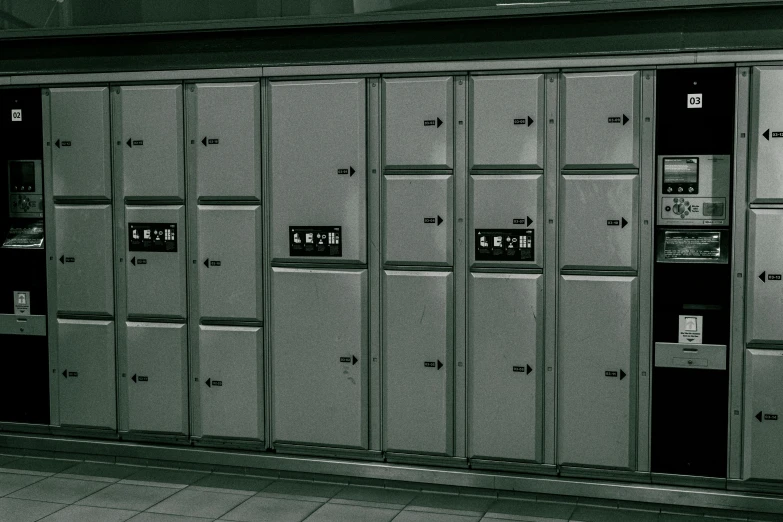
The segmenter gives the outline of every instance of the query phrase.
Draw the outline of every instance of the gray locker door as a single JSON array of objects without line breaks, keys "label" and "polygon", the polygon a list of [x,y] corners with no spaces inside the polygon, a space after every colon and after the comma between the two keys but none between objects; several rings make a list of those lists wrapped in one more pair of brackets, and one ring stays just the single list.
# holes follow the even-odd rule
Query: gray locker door
[{"label": "gray locker door", "polygon": [[453,454],[454,447],[453,434],[453,274],[446,272],[412,271],[384,271],[383,305],[384,407],[384,449],[390,451],[447,455]]},{"label": "gray locker door", "polygon": [[561,103],[561,163],[563,168],[591,168],[596,167],[635,168],[639,166],[639,120],[640,80],[638,71],[599,72],[562,74]]},{"label": "gray locker door", "polygon": [[383,205],[382,214],[383,259],[385,263],[404,264],[424,264],[449,266],[453,264],[453,200],[453,175],[385,175],[383,181]]},{"label": "gray locker door", "polygon": [[539,461],[541,457],[542,445],[542,406],[541,383],[543,352],[544,303],[543,294],[543,274],[517,274],[475,273],[469,275],[468,358],[469,456],[507,460]]},{"label": "gray locker door", "polygon": [[115,155],[122,170],[124,197],[167,197],[184,199],[183,106],[182,85],[155,85],[151,86],[126,86],[116,89],[114,100],[115,119],[114,124]]},{"label": "gray locker door", "polygon": [[261,253],[261,224],[262,214],[260,206],[217,206],[199,205],[198,210],[198,274],[199,298],[201,319],[240,319],[258,321],[262,320]]},{"label": "gray locker door", "polygon": [[270,83],[271,143],[271,179],[272,260],[291,259],[289,247],[289,226],[341,226],[342,257],[319,257],[317,262],[366,262],[367,208],[366,136],[366,100],[364,79],[298,82],[274,82]]},{"label": "gray locker door", "polygon": [[635,366],[638,335],[638,281],[635,277],[561,276],[558,333],[558,425],[557,430],[558,464],[578,465],[630,469],[635,466],[635,447],[633,427],[635,423]]},{"label": "gray locker door", "polygon": [[274,397],[273,401],[274,441],[361,448],[368,447],[368,270],[307,270],[272,268],[272,316],[271,347]]},{"label": "gray locker door", "polygon": [[[471,175],[469,182],[469,201],[470,206],[468,234],[469,238],[469,257],[471,266],[530,266],[541,267],[543,263],[544,239],[543,221],[544,217],[543,188],[543,174],[517,175],[504,175]],[[509,261],[500,256],[490,261],[484,260],[476,260],[476,240],[478,231],[527,230],[533,230],[533,260],[520,260],[516,256]]]},{"label": "gray locker door", "polygon": [[127,322],[127,356],[128,428],[132,431],[159,432],[178,434],[186,434],[188,429],[187,372],[187,328],[185,324],[172,324]]},{"label": "gray locker door", "polygon": [[261,168],[260,87],[258,82],[222,84],[210,83],[191,85],[188,90],[189,108],[188,132],[198,197],[249,198],[261,199]]},{"label": "gray locker door", "polygon": [[53,186],[52,191],[54,197],[93,197],[111,199],[111,168],[109,91],[107,87],[51,88],[51,129]]},{"label": "gray locker door", "polygon": [[526,168],[541,169],[544,163],[545,119],[544,74],[530,75],[476,76],[470,78],[471,95],[469,119],[471,125],[469,137],[470,149],[470,160],[472,168]]},{"label": "gray locker door", "polygon": [[385,168],[453,168],[453,107],[454,103],[453,82],[452,77],[431,77],[429,78],[403,78],[383,80],[384,164]]},{"label": "gray locker door", "polygon": [[262,355],[263,336],[261,328],[200,326],[199,341],[199,382],[193,384],[199,388],[200,398],[202,435],[208,437],[226,437],[258,440],[263,438],[263,380]]},{"label": "gray locker door", "polygon": [[783,281],[781,276],[783,269],[783,209],[750,209],[748,224],[748,272],[746,292],[746,342],[783,342]]},{"label": "gray locker door", "polygon": [[783,456],[780,450],[783,437],[783,388],[780,384],[783,380],[783,351],[748,349],[746,353],[745,406],[744,468],[743,479],[774,480],[783,480]]},{"label": "gray locker door", "polygon": [[112,237],[112,217],[111,204],[55,206],[56,238],[55,255],[57,259],[57,309],[62,312],[70,312],[109,315],[113,315],[113,260]]},{"label": "gray locker door", "polygon": [[[186,276],[185,205],[155,206],[127,206],[125,234],[127,289],[127,312],[129,316],[152,316],[185,318],[187,311]],[[132,236],[131,225],[143,242],[143,226],[148,225],[153,233],[163,227],[155,228],[155,225],[174,226],[166,229],[173,234],[173,239],[166,241],[164,248],[174,248],[169,251],[154,251],[137,249],[131,250],[135,240]]]},{"label": "gray locker door", "polygon": [[749,159],[750,173],[750,189],[749,198],[750,202],[780,202],[783,198],[783,93],[780,88],[783,78],[783,68],[772,66],[753,67],[752,73],[751,116],[751,130]]},{"label": "gray locker door", "polygon": [[95,321],[58,319],[58,343],[59,401],[60,423],[64,425],[86,427],[116,429],[116,380],[114,330],[114,321]]},{"label": "gray locker door", "polygon": [[563,175],[561,179],[560,210],[560,266],[564,268],[626,269],[637,269],[638,245],[638,175]]}]

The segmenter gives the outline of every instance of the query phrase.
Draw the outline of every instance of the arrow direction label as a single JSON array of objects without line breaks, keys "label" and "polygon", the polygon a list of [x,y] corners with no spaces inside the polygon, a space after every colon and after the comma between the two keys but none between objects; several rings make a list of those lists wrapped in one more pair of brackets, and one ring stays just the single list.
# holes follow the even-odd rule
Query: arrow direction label
[{"label": "arrow direction label", "polygon": [[767,279],[769,281],[781,281],[783,277],[783,274],[768,274]]},{"label": "arrow direction label", "polygon": [[214,145],[219,144],[219,139],[214,138],[212,139],[208,139],[208,144],[210,145]]},{"label": "arrow direction label", "polygon": [[55,144],[58,148],[63,147],[70,147],[72,146],[72,142],[68,140],[62,140],[62,141],[58,139],[55,143]]},{"label": "arrow direction label", "polygon": [[783,138],[783,131],[774,131],[770,132],[770,129],[767,129],[762,135],[765,139],[769,141],[770,139],[770,134],[772,138]]},{"label": "arrow direction label", "polygon": [[607,226],[620,226],[620,220],[607,220]]},{"label": "arrow direction label", "polygon": [[605,377],[618,377],[618,372],[616,371],[605,371]]},{"label": "arrow direction label", "polygon": [[353,355],[352,356],[346,357],[340,357],[340,362],[343,363],[350,363],[354,366],[358,361],[357,357]]},{"label": "arrow direction label", "polygon": [[78,372],[68,372],[68,377],[78,377]]},{"label": "arrow direction label", "polygon": [[519,218],[513,219],[513,224],[517,225],[517,224],[530,226],[533,222],[533,220],[528,216],[525,218]]},{"label": "arrow direction label", "polygon": [[213,267],[220,267],[221,265],[221,261],[217,260],[210,260],[208,257],[204,262],[204,266],[208,268]]},{"label": "arrow direction label", "polygon": [[134,145],[132,146],[143,146],[144,144],[143,140],[133,140],[132,144]]},{"label": "arrow direction label", "polygon": [[222,381],[216,380],[209,378],[205,381],[205,384],[209,387],[215,386],[222,387],[223,385]]},{"label": "arrow direction label", "polygon": [[443,123],[443,121],[439,118],[434,119],[436,120],[424,120],[424,126],[436,126],[436,128],[439,128]]},{"label": "arrow direction label", "polygon": [[60,257],[59,260],[62,264],[69,263],[74,263],[75,261],[75,257],[67,257],[63,255],[63,256]]},{"label": "arrow direction label", "polygon": [[432,368],[436,367],[436,362],[432,361],[425,361],[424,364],[424,366],[428,368]]},{"label": "arrow direction label", "polygon": [[517,372],[526,374],[526,375],[531,373],[533,369],[528,365],[524,365],[522,366],[513,366],[513,372]]},{"label": "arrow direction label", "polygon": [[764,420],[778,421],[778,415],[776,414],[764,414]]},{"label": "arrow direction label", "polygon": [[350,363],[351,361],[351,357],[340,357],[340,362],[343,363]]}]

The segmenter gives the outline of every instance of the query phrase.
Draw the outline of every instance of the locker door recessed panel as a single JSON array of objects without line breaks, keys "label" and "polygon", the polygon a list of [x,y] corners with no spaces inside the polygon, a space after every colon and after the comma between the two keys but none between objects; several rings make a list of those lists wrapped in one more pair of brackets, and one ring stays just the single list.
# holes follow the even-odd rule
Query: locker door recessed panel
[{"label": "locker door recessed panel", "polygon": [[783,481],[783,456],[780,451],[780,442],[783,437],[783,388],[780,384],[783,377],[783,351],[747,349],[746,356],[745,399],[745,426],[744,479],[771,480]]},{"label": "locker door recessed panel", "polygon": [[111,199],[111,174],[109,92],[108,87],[96,87],[88,88],[73,88],[51,89],[51,128],[53,188],[51,193],[56,197],[87,197]]},{"label": "locker door recessed panel", "polygon": [[639,114],[640,82],[639,73],[634,71],[620,71],[601,73],[571,73],[562,75],[561,102],[561,163],[563,168],[637,168],[639,164]]},{"label": "locker door recessed panel", "polygon": [[541,432],[542,398],[540,389],[543,346],[543,276],[539,274],[517,274],[475,273],[469,275],[468,392],[470,457],[479,457],[507,460],[539,461],[542,447]]},{"label": "locker door recessed panel", "polygon": [[453,175],[386,175],[383,179],[383,231],[383,259],[385,263],[404,264],[418,263],[450,266],[453,262],[453,230],[452,225],[453,203]]},{"label": "locker door recessed panel", "polygon": [[[542,224],[544,219],[543,190],[543,177],[540,173],[527,175],[471,175],[469,182],[469,201],[470,206],[468,234],[469,238],[469,257],[471,266],[542,266],[543,260],[544,241]],[[498,235],[502,231],[517,231],[519,235],[504,234]],[[493,241],[501,236],[502,246],[498,246]],[[477,256],[477,242],[480,251]]]},{"label": "locker door recessed panel", "polygon": [[780,202],[783,198],[783,125],[783,95],[780,86],[783,81],[783,68],[771,66],[753,67],[752,73],[751,116],[750,130],[749,171],[750,177],[749,202]]},{"label": "locker door recessed panel", "polygon": [[226,437],[258,440],[263,438],[263,406],[262,329],[255,327],[235,327],[199,326],[199,381],[196,385],[200,394],[202,436],[208,437]]},{"label": "locker door recessed panel", "polygon": [[367,449],[368,441],[368,274],[367,270],[328,270],[272,268],[271,343],[274,386],[274,441]]},{"label": "locker door recessed panel", "polygon": [[299,82],[274,82],[270,83],[271,145],[271,179],[272,260],[298,259],[307,260],[311,257],[291,255],[289,228],[313,226],[341,227],[341,257],[319,257],[317,262],[366,262],[367,181],[366,162],[366,110],[365,80],[354,79]]},{"label": "locker door recessed panel", "polygon": [[185,324],[171,324],[127,322],[127,354],[128,426],[130,431],[160,432],[178,434],[184,434],[188,432],[187,371],[187,328]]},{"label": "locker door recessed panel", "polygon": [[184,199],[183,102],[181,85],[153,85],[149,86],[128,86],[120,87],[114,98],[115,123],[114,128],[115,153],[122,170],[124,197],[167,197]]},{"label": "locker door recessed panel", "polygon": [[[146,206],[127,206],[125,234],[127,291],[127,312],[130,315],[186,318],[186,272],[185,210],[183,205],[154,207]],[[150,246],[151,241],[144,238],[145,231],[151,231],[152,238],[162,237],[164,241],[156,241]],[[167,226],[164,231],[158,225]],[[140,237],[134,238],[134,234]]]},{"label": "locker door recessed panel", "polygon": [[636,270],[637,266],[638,234],[638,175],[563,175],[561,179],[560,210],[560,268],[622,269]]},{"label": "locker door recessed panel", "polygon": [[635,446],[632,442],[635,419],[635,349],[637,341],[638,284],[637,277],[561,276],[558,333],[558,425],[557,430],[558,464],[630,469],[634,467]]},{"label": "locker door recessed panel", "polygon": [[450,169],[453,165],[453,108],[454,102],[453,79],[449,77],[431,77],[429,78],[403,78],[383,80],[384,164],[386,169],[403,168],[439,168]]},{"label": "locker door recessed panel", "polygon": [[112,217],[111,204],[100,205],[55,205],[56,241],[55,255],[57,260],[57,307],[59,311],[105,315],[113,315],[113,286]]},{"label": "locker door recessed panel", "polygon": [[783,342],[783,275],[783,241],[783,209],[750,209],[748,215],[748,274],[746,292],[746,342]]},{"label": "locker door recessed panel", "polygon": [[58,319],[59,409],[61,425],[84,427],[116,429],[116,380],[114,330],[114,321],[95,321]]},{"label": "locker door recessed panel", "polygon": [[471,96],[469,121],[471,122],[470,137],[471,168],[525,168],[536,169],[543,168],[544,160],[544,135],[545,127],[544,100],[544,74],[535,75],[475,76],[470,78]]},{"label": "locker door recessed panel", "polygon": [[190,86],[189,96],[192,119],[188,129],[197,193],[197,197],[238,198],[260,199],[261,173],[260,87],[258,82],[247,83],[213,84],[206,83]]},{"label": "locker door recessed panel", "polygon": [[451,455],[454,449],[453,432],[453,383],[452,379],[453,347],[453,274],[445,272],[407,271],[387,271],[383,275],[383,297],[384,411],[383,425],[385,450],[412,453]]},{"label": "locker door recessed panel", "polygon": [[220,206],[198,205],[198,249],[199,255],[197,259],[200,313],[202,319],[238,319],[256,321],[262,320],[261,261],[261,223],[262,215],[260,206]]}]

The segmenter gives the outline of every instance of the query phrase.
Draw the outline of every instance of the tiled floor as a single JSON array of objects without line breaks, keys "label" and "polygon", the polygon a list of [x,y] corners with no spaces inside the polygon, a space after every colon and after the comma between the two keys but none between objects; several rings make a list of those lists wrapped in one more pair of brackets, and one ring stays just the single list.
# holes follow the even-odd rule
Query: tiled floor
[{"label": "tiled floor", "polygon": [[423,492],[419,490],[387,488],[243,475],[234,475],[172,469],[0,455],[0,522],[203,522],[208,521],[261,522],[344,522],[348,521],[387,522],[465,522],[510,520],[534,522],[677,522],[766,521],[783,520],[783,516],[761,515],[700,510],[668,512],[672,507],[623,503],[571,497],[499,494],[489,492],[479,495],[461,494]]}]

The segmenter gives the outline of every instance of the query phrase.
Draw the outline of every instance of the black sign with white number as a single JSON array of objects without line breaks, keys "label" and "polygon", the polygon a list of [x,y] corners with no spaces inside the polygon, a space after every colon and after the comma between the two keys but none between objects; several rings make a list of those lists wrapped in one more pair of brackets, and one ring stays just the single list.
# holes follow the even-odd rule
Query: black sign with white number
[{"label": "black sign with white number", "polygon": [[177,237],[178,235],[177,224],[165,223],[129,223],[128,227],[129,247],[129,251],[134,252],[177,252]]},{"label": "black sign with white number", "polygon": [[491,230],[475,229],[475,258],[479,261],[532,261],[534,257],[534,229],[495,229]]},{"label": "black sign with white number", "polygon": [[305,227],[293,226],[289,228],[289,256],[296,256],[327,257],[342,257],[342,238],[341,227],[337,226],[325,226]]}]

